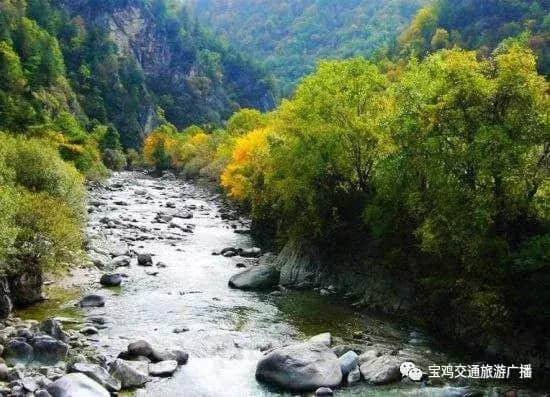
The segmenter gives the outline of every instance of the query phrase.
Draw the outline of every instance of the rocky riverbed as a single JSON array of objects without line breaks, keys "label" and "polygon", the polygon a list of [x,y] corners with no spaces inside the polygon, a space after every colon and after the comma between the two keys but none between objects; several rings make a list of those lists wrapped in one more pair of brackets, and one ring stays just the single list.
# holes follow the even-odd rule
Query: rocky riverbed
[{"label": "rocky riverbed", "polygon": [[[415,395],[423,396],[530,395],[520,385],[497,385],[427,378],[428,365],[457,363],[457,359],[439,352],[436,344],[419,329],[354,311],[333,286],[323,286],[315,291],[293,291],[280,287],[278,270],[272,266],[274,256],[255,246],[249,234],[249,221],[235,213],[219,196],[179,180],[168,174],[159,179],[137,173],[119,173],[106,183],[91,187],[89,196],[88,251],[90,263],[46,287],[49,300],[17,313],[0,328],[0,349],[5,363],[0,363],[0,394],[19,396],[106,396],[128,391],[140,396],[274,396],[304,394],[352,396]],[[413,362],[420,371],[409,377],[402,377],[403,362]]]}]

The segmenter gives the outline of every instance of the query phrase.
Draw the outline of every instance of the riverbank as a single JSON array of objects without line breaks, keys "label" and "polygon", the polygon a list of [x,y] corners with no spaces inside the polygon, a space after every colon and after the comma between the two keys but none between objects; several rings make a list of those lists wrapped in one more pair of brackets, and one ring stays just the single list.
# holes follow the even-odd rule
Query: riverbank
[{"label": "riverbank", "polygon": [[[45,291],[51,298],[18,314],[25,320],[56,316],[70,317],[69,332],[78,334],[101,359],[99,366],[110,375],[119,376],[113,362],[136,358],[128,355],[129,345],[140,340],[148,341],[157,353],[179,351],[189,354],[189,361],[175,369],[170,377],[139,376],[140,395],[193,396],[286,396],[289,392],[256,379],[258,363],[270,353],[289,346],[299,345],[322,333],[330,332],[330,361],[350,351],[366,356],[391,357],[392,369],[397,361],[412,360],[427,373],[429,364],[460,363],[459,358],[441,352],[438,342],[416,327],[381,316],[376,316],[359,311],[344,300],[328,284],[318,291],[308,290],[295,291],[275,284],[264,291],[246,291],[228,287],[228,281],[242,271],[259,268],[273,257],[263,252],[257,258],[254,241],[249,234],[250,222],[221,201],[220,196],[167,175],[162,178],[153,178],[140,173],[120,173],[104,184],[93,187],[89,194],[88,246],[91,263],[83,269],[73,269],[72,275],[47,286]],[[412,382],[393,377],[388,384],[373,386],[363,379],[352,385],[345,383],[335,388],[334,393],[342,396],[419,395],[470,395],[477,393],[499,394],[524,388],[522,384],[517,385],[430,379]],[[86,295],[98,295],[99,307],[75,307]],[[120,286],[107,287],[100,282],[104,274],[119,274]],[[90,334],[84,335],[79,331],[91,326]],[[156,353],[142,360],[157,361]],[[93,364],[92,359],[84,357],[84,364]],[[225,255],[214,255],[226,249]]]}]

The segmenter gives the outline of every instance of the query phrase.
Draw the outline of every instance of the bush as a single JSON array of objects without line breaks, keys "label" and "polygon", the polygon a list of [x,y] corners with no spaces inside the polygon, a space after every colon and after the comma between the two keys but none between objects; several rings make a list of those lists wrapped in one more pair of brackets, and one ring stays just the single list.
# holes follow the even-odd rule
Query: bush
[{"label": "bush", "polygon": [[14,244],[14,250],[10,256],[10,266],[8,271],[15,274],[24,271],[33,272],[47,270],[56,270],[60,264],[71,262],[82,247],[82,221],[73,215],[74,209],[66,202],[59,198],[53,197],[47,193],[34,193],[23,191],[18,195],[17,208],[14,218],[18,231]]},{"label": "bush", "polygon": [[6,160],[15,173],[14,183],[34,193],[46,192],[52,197],[57,198],[66,203],[71,209],[71,217],[82,218],[84,213],[83,203],[85,192],[83,184],[83,178],[74,166],[63,161],[56,150],[47,142],[39,140],[16,138],[4,138],[2,143],[6,145]]},{"label": "bush", "polygon": [[120,171],[124,169],[127,165],[127,161],[124,153],[120,150],[109,149],[105,149],[103,153],[103,161],[105,165],[110,169],[116,171]]}]

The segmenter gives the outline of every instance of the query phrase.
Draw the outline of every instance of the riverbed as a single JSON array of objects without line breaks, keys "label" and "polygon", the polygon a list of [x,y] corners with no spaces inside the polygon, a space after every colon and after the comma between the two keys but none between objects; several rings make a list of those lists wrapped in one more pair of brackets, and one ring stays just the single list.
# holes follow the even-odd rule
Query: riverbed
[{"label": "riverbed", "polygon": [[[135,172],[116,173],[106,184],[90,188],[88,234],[90,257],[106,271],[112,256],[128,255],[132,258],[129,266],[110,269],[125,274],[121,287],[105,288],[98,283],[102,271],[91,266],[73,271],[73,276],[54,283],[46,289],[52,299],[19,314],[24,317],[64,316],[84,325],[90,316],[104,318],[105,326],[88,339],[110,362],[132,341],[144,339],[160,349],[178,348],[189,353],[189,361],[170,378],[153,380],[146,385],[144,396],[190,396],[194,397],[275,396],[292,395],[257,382],[254,375],[257,362],[268,349],[298,342],[323,332],[331,332],[335,344],[350,343],[367,345],[384,352],[401,351],[427,365],[431,363],[445,364],[451,360],[433,347],[429,338],[411,336],[423,333],[415,328],[358,312],[336,295],[322,296],[315,292],[284,291],[280,294],[246,292],[228,288],[228,281],[231,276],[255,264],[257,260],[213,255],[225,247],[249,248],[256,245],[247,232],[249,221],[230,210],[219,195],[172,177],[154,178]],[[439,383],[431,387],[422,387],[411,382],[400,382],[387,386],[370,386],[363,383],[353,387],[336,390],[336,396],[440,395],[460,391]],[[74,305],[81,295],[93,292],[105,296],[105,307],[89,309],[75,309]],[[143,267],[136,264],[135,255],[144,253],[153,255],[153,266]]]}]

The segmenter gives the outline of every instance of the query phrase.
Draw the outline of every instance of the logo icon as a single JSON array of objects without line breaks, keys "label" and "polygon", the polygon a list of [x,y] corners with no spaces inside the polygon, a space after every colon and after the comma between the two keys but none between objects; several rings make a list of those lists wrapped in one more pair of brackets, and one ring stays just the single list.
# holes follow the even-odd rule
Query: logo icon
[{"label": "logo icon", "polygon": [[412,380],[415,381],[419,381],[423,378],[423,373],[421,369],[417,368],[415,364],[413,362],[407,361],[408,362],[403,362],[400,367],[400,371],[403,377],[407,377]]}]

